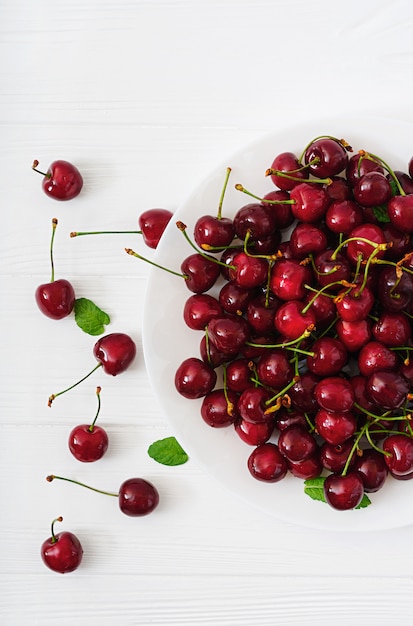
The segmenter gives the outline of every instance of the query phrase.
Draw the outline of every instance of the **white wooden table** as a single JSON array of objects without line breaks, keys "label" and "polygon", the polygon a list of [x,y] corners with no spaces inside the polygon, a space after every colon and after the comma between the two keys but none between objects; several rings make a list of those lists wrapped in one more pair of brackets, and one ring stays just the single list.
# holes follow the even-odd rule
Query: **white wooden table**
[{"label": "white wooden table", "polygon": [[[145,453],[151,441],[175,434],[151,391],[142,353],[142,309],[149,268],[125,255],[123,247],[145,248],[136,236],[69,239],[71,230],[134,229],[141,210],[158,205],[174,210],[205,173],[250,140],[299,120],[358,111],[411,121],[413,44],[411,33],[413,9],[409,0],[334,3],[273,0],[54,1],[3,0],[0,7],[1,237],[1,311],[2,331],[0,371],[1,580],[0,621],[3,626],[139,625],[300,626],[412,624],[412,527],[384,532],[351,533],[319,531],[279,521],[248,506],[209,476],[193,457],[183,466],[172,468],[157,464]],[[136,341],[139,355],[129,371],[114,379],[99,373],[48,409],[47,397],[83,375],[94,363],[91,350],[95,340],[77,329],[72,318],[55,323],[39,314],[33,299],[36,286],[49,278],[48,249],[52,216],[59,219],[55,242],[56,274],[72,280],[78,296],[90,297],[112,315],[110,330],[129,333]],[[48,484],[44,478],[51,473],[66,475],[112,491],[130,475],[144,475],[158,485],[162,502],[154,514],[138,520],[122,516],[113,500],[61,483]],[[60,530],[70,530],[80,537],[85,553],[81,568],[65,577],[53,573],[43,566],[38,553],[53,517],[64,516]],[[101,425],[108,429],[111,445],[107,456],[97,464],[80,465],[67,451],[66,437],[73,425],[92,419],[96,409],[94,389],[102,385]],[[44,168],[57,157],[76,162],[86,181],[82,195],[69,203],[57,203],[43,195],[40,180],[30,167],[36,157]]]}]

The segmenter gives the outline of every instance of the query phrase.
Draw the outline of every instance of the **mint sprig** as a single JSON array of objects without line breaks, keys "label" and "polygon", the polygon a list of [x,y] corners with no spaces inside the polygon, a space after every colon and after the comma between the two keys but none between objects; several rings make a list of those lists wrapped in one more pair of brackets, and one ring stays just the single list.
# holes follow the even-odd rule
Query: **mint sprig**
[{"label": "mint sprig", "polygon": [[175,437],[171,436],[154,442],[148,447],[148,455],[157,462],[164,465],[173,466],[181,465],[187,462],[189,457],[178,442]]},{"label": "mint sprig", "polygon": [[[326,503],[324,492],[324,487],[325,477],[317,477],[312,479],[308,479],[304,481],[304,493],[314,500]],[[365,493],[359,505],[354,508],[358,509],[365,508],[371,504],[371,501]]]},{"label": "mint sprig", "polygon": [[78,298],[75,302],[74,310],[75,320],[78,326],[87,334],[95,336],[102,334],[105,330],[105,325],[110,324],[110,318],[108,314],[103,311],[95,304],[90,300],[86,298]]}]

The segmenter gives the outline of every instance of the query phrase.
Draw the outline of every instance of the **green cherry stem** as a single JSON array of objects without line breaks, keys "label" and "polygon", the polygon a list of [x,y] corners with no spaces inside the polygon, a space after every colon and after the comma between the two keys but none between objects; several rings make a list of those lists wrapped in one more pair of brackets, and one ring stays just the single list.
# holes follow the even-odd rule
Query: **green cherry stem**
[{"label": "green cherry stem", "polygon": [[57,218],[53,218],[52,221],[52,233],[50,243],[50,252],[51,274],[51,278],[50,282],[53,283],[55,278],[54,266],[53,249],[55,235],[56,229],[58,222]]},{"label": "green cherry stem", "polygon": [[221,193],[218,206],[217,219],[222,219],[222,210],[224,198],[228,183],[231,172],[232,171],[230,167],[227,167],[226,172],[226,174],[223,187]]},{"label": "green cherry stem", "polygon": [[100,412],[101,404],[101,400],[100,396],[101,388],[99,385],[96,389],[96,393],[98,405],[96,414],[94,419],[88,429],[89,432],[93,432],[96,421]]},{"label": "green cherry stem", "polygon": [[49,179],[51,178],[51,174],[46,173],[38,169],[39,162],[38,160],[34,160],[32,165],[32,169],[38,173]]},{"label": "green cherry stem", "polygon": [[90,235],[111,234],[142,234],[142,230],[132,230],[128,231],[74,231],[70,233],[70,237],[73,238],[79,236]]},{"label": "green cherry stem", "polygon": [[366,158],[383,166],[388,172],[396,185],[400,195],[404,196],[406,194],[401,184],[392,168],[380,157],[372,153],[367,152],[363,150],[359,150],[359,154],[361,159]]},{"label": "green cherry stem", "polygon": [[56,522],[61,522],[63,521],[63,517],[61,516],[59,516],[52,521],[51,526],[51,543],[56,543],[58,540],[55,534],[54,530],[54,526]]},{"label": "green cherry stem", "polygon": [[285,172],[271,168],[268,168],[265,173],[265,176],[275,175],[279,177],[285,178],[289,180],[296,181],[300,183],[308,182],[329,185],[333,182],[331,178],[326,178],[302,179],[298,177],[290,175]]},{"label": "green cherry stem", "polygon": [[91,371],[82,378],[75,383],[69,387],[57,393],[50,395],[48,401],[48,406],[51,407],[53,402],[55,398],[71,390],[88,378],[94,372],[100,367],[103,365],[99,362]]},{"label": "green cherry stem", "polygon": [[177,227],[184,236],[186,240],[190,245],[199,255],[208,260],[211,260],[222,267],[235,269],[235,267],[227,264],[207,254],[201,249],[196,246],[190,238],[187,233],[187,226],[183,222],[179,221],[176,224]]},{"label": "green cherry stem", "polygon": [[142,260],[151,265],[158,268],[168,272],[169,273],[178,277],[186,279],[188,277],[184,274],[179,272],[177,272],[171,269],[161,265],[141,255],[133,250],[129,248],[125,248],[125,252],[130,255]]},{"label": "green cherry stem", "polygon": [[[319,140],[320,139],[331,139],[335,141],[341,145],[348,152],[352,152],[353,150],[346,140],[337,138],[329,135],[322,135],[316,137],[309,142],[306,146],[302,152],[300,156],[299,161],[301,163],[307,150],[314,142]],[[313,163],[311,162],[306,165],[310,165]],[[317,163],[320,160],[318,159]]]},{"label": "green cherry stem", "polygon": [[98,489],[85,484],[76,480],[51,474],[53,475],[46,476],[46,481],[51,482],[56,479],[72,483],[86,488],[95,492],[110,496],[117,497],[119,496],[119,494]]},{"label": "green cherry stem", "polygon": [[236,184],[235,189],[253,198],[258,200],[263,203],[274,205],[281,204],[293,204],[297,203],[293,199],[287,200],[268,200],[259,196],[254,194],[246,189],[242,184]]}]

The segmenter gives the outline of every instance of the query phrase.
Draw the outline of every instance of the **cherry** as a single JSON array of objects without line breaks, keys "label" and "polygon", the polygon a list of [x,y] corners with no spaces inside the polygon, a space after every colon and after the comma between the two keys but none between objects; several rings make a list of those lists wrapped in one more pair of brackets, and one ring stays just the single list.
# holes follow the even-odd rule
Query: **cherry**
[{"label": "cherry", "polygon": [[185,322],[188,327],[194,330],[204,330],[210,320],[214,317],[222,316],[223,311],[222,307],[216,298],[208,294],[194,294],[187,299],[184,306],[183,317]]},{"label": "cherry", "polygon": [[152,249],[156,249],[167,225],[173,216],[172,212],[166,209],[160,208],[152,208],[154,209],[149,209],[141,213],[138,219],[138,224],[144,240],[145,244]]},{"label": "cherry", "polygon": [[384,170],[381,164],[376,161],[370,159],[359,153],[353,155],[349,158],[346,170],[346,179],[353,188],[358,183],[363,176],[369,172],[379,172],[384,175]]},{"label": "cherry", "polygon": [[372,373],[369,377],[366,384],[366,390],[368,394],[374,402],[385,410],[391,410],[402,406],[408,398],[409,384],[407,380],[403,375],[393,371],[377,370]]},{"label": "cherry", "polygon": [[292,253],[296,259],[301,260],[311,254],[315,255],[325,250],[327,246],[327,237],[324,231],[316,225],[303,222],[297,224],[291,233],[290,238],[290,245]]},{"label": "cherry", "polygon": [[216,389],[206,395],[203,400],[200,411],[202,419],[211,427],[220,428],[229,426],[235,422],[239,417],[237,409],[238,395],[230,390]]},{"label": "cherry", "polygon": [[353,191],[356,202],[364,207],[373,207],[388,202],[392,196],[392,189],[388,180],[384,174],[376,171],[372,171],[363,175],[354,187]]},{"label": "cherry", "polygon": [[382,311],[379,317],[372,327],[372,331],[374,338],[389,347],[398,347],[407,345],[408,342],[411,336],[411,327],[408,318],[401,312]]},{"label": "cherry", "polygon": [[231,172],[231,168],[227,168],[225,180],[220,199],[218,208],[218,212],[216,216],[206,215],[201,216],[196,222],[194,229],[194,238],[197,245],[206,250],[223,249],[230,245],[235,235],[234,221],[228,218],[222,217],[222,207],[229,176]]},{"label": "cherry", "polygon": [[362,456],[357,458],[354,465],[354,470],[358,472],[362,479],[365,493],[376,492],[383,486],[389,473],[386,463],[384,454],[377,450],[371,449],[363,450]]},{"label": "cherry", "polygon": [[236,432],[241,439],[243,441],[249,445],[258,446],[268,441],[270,438],[274,430],[274,420],[258,423],[254,423],[240,418],[235,422],[234,427]]},{"label": "cherry", "polygon": [[363,261],[367,261],[373,253],[379,259],[384,256],[387,246],[386,238],[381,228],[375,224],[364,223],[354,228],[349,234],[346,255],[350,262],[356,266],[359,262],[359,256]]},{"label": "cherry", "polygon": [[233,354],[227,354],[223,352],[218,350],[214,344],[210,341],[206,332],[202,338],[200,344],[200,355],[203,362],[213,369],[215,369],[221,365],[225,364],[233,358]]},{"label": "cherry", "polygon": [[324,409],[320,409],[315,416],[315,425],[318,433],[329,443],[334,446],[340,445],[353,436],[356,430],[357,424],[356,418],[353,413],[346,411],[329,411]]},{"label": "cherry", "polygon": [[266,442],[254,449],[248,458],[247,465],[252,476],[258,480],[266,482],[278,482],[286,476],[288,469],[287,462],[279,450],[277,444]]},{"label": "cherry", "polygon": [[387,207],[388,215],[393,225],[400,231],[406,233],[413,233],[413,193],[394,196],[389,200]]},{"label": "cherry", "polygon": [[72,199],[78,195],[83,187],[83,180],[79,171],[74,165],[67,161],[63,160],[56,160],[50,165],[45,173],[37,169],[39,162],[35,160],[31,168],[43,176],[42,186],[43,190],[48,196],[57,200],[64,201]]},{"label": "cherry", "polygon": [[274,319],[274,325],[277,331],[288,340],[294,340],[299,338],[314,328],[316,320],[315,314],[311,308],[305,307],[301,301],[297,300],[283,303],[276,311]]},{"label": "cherry", "polygon": [[240,358],[229,361],[225,368],[226,383],[228,388],[229,389],[237,393],[241,393],[246,389],[251,386],[251,373],[250,361],[244,358]]},{"label": "cherry", "polygon": [[271,180],[280,190],[289,191],[299,184],[300,180],[305,179],[308,174],[307,168],[301,166],[298,159],[294,153],[290,152],[283,152],[275,157],[271,165],[270,172]]},{"label": "cherry", "polygon": [[413,278],[407,273],[402,271],[401,276],[394,266],[385,266],[380,273],[378,289],[378,298],[383,308],[389,311],[397,312],[405,310],[412,300],[413,288]]},{"label": "cherry", "polygon": [[98,400],[98,408],[93,422],[89,425],[85,424],[79,425],[73,428],[69,436],[68,444],[71,452],[76,459],[82,462],[93,462],[99,460],[106,453],[109,443],[108,437],[105,430],[99,426],[95,425],[97,419],[99,414],[101,405],[100,398],[100,394],[101,388],[97,386],[96,393]]},{"label": "cherry", "polygon": [[51,482],[56,479],[69,482],[86,488],[101,494],[117,497],[120,510],[126,515],[135,517],[147,515],[153,511],[159,504],[159,494],[155,486],[147,480],[138,477],[125,480],[121,485],[118,493],[104,491],[72,479],[55,475],[48,475],[46,481]]},{"label": "cherry", "polygon": [[312,347],[312,351],[307,358],[307,365],[310,371],[320,377],[329,376],[334,376],[339,374],[347,361],[348,355],[347,351],[342,343],[337,339],[325,336],[320,338],[315,341]]},{"label": "cherry", "polygon": [[287,301],[294,300],[301,300],[306,296],[307,292],[305,285],[311,282],[312,274],[308,266],[303,265],[297,260],[281,259],[274,264],[271,272],[270,283],[270,289],[279,299]]},{"label": "cherry", "polygon": [[327,442],[323,443],[320,448],[320,460],[324,468],[333,473],[341,473],[346,466],[353,467],[356,459],[354,455],[350,456],[353,450],[354,440],[350,438],[338,445],[333,445]]},{"label": "cherry", "polygon": [[346,412],[352,410],[355,398],[354,395],[354,391],[350,381],[340,376],[334,376],[332,377],[326,377],[317,383],[314,390],[314,397],[320,407],[328,411],[337,411]]},{"label": "cherry", "polygon": [[328,504],[335,509],[340,510],[346,510],[353,509],[360,504],[364,494],[364,488],[362,479],[357,472],[353,471],[345,475],[331,474],[326,477],[324,484],[324,492],[325,498]]},{"label": "cherry", "polygon": [[341,281],[350,279],[351,271],[348,259],[342,253],[328,249],[316,256],[314,260],[315,274],[320,287],[327,287],[328,285],[330,291],[337,291],[341,289],[340,282]]},{"label": "cherry", "polygon": [[292,407],[300,411],[309,413],[314,412],[317,408],[317,403],[314,397],[314,389],[320,379],[319,377],[310,371],[306,371],[301,374],[299,378],[289,390],[289,395],[291,399]]},{"label": "cherry", "polygon": [[347,143],[331,137],[321,137],[312,141],[305,150],[304,157],[304,161],[308,166],[310,173],[319,178],[329,177],[337,175],[346,168],[348,161],[347,149],[351,150]]},{"label": "cherry", "polygon": [[45,565],[53,571],[64,574],[71,572],[77,569],[82,561],[83,553],[83,548],[78,538],[73,533],[65,531],[55,534],[54,529],[55,522],[63,522],[63,517],[60,516],[54,520],[51,525],[51,536],[42,543],[41,550],[41,557]]},{"label": "cherry", "polygon": [[379,341],[373,340],[363,346],[359,352],[358,357],[358,366],[361,374],[366,377],[370,376],[373,372],[380,370],[393,370],[397,367],[398,359],[396,353]]},{"label": "cherry", "polygon": [[58,221],[55,217],[52,221],[52,233],[50,245],[51,279],[49,283],[42,284],[36,288],[35,297],[37,305],[42,313],[48,317],[58,320],[68,316],[73,310],[75,303],[75,293],[73,287],[70,282],[64,279],[55,280],[54,275],[53,244]]},{"label": "cherry", "polygon": [[252,241],[260,240],[272,234],[276,227],[276,220],[274,212],[269,206],[257,203],[251,203],[239,208],[234,217],[234,222],[235,232],[239,239],[246,240],[247,233]]},{"label": "cherry", "polygon": [[248,323],[244,318],[237,316],[224,316],[211,319],[207,326],[207,333],[210,340],[218,350],[226,354],[237,354],[249,338],[250,334]]},{"label": "cherry", "polygon": [[304,182],[295,187],[290,193],[290,198],[295,201],[291,206],[292,213],[296,219],[303,222],[312,223],[318,222],[323,218],[330,203],[329,196],[325,190],[310,183]]},{"label": "cherry", "polygon": [[274,323],[275,313],[280,304],[279,298],[270,293],[261,294],[249,301],[246,312],[246,318],[254,333],[263,334],[273,331],[274,327]]},{"label": "cherry", "polygon": [[363,209],[355,202],[349,199],[345,199],[345,200],[333,202],[327,209],[325,218],[327,227],[334,233],[338,234],[342,233],[347,234],[351,232],[356,227],[360,225],[363,221]]},{"label": "cherry", "polygon": [[288,356],[282,349],[275,349],[273,350],[269,350],[263,355],[259,359],[256,366],[256,370],[259,380],[262,384],[275,389],[282,389],[290,382],[293,377],[293,369]]},{"label": "cherry", "polygon": [[308,415],[303,412],[298,411],[294,409],[288,408],[282,406],[275,414],[275,425],[277,429],[281,432],[287,429],[292,426],[300,426],[304,428],[309,429]]},{"label": "cherry", "polygon": [[268,409],[268,403],[271,398],[271,393],[266,389],[262,387],[253,387],[251,386],[243,391],[239,398],[237,406],[239,414],[245,420],[257,424],[272,421],[272,414]]},{"label": "cherry", "polygon": [[100,367],[109,375],[115,376],[127,369],[133,361],[136,355],[136,345],[129,335],[122,333],[111,333],[100,338],[95,344],[93,350],[93,354],[99,363],[87,374],[81,379],[69,387],[49,397],[48,405],[51,406],[55,398],[69,391],[81,383]]},{"label": "cherry", "polygon": [[209,258],[205,255],[195,253],[185,258],[181,265],[181,269],[187,288],[194,293],[203,293],[208,291],[215,283],[220,273],[220,267],[212,257]]},{"label": "cherry", "polygon": [[240,287],[247,289],[252,289],[261,285],[266,281],[268,274],[268,264],[265,259],[247,254],[247,253],[243,251],[236,254],[233,259],[232,265],[229,269],[229,278],[235,282]]},{"label": "cherry", "polygon": [[338,338],[349,352],[357,352],[368,342],[372,339],[372,322],[368,319],[362,319],[357,321],[349,322],[339,319],[338,319],[335,325],[335,329],[337,333]]},{"label": "cherry", "polygon": [[413,471],[413,438],[401,433],[399,434],[391,434],[384,440],[383,445],[384,456],[385,462],[389,471],[394,478],[399,479],[411,478]]},{"label": "cherry", "polygon": [[280,451],[286,459],[292,462],[302,461],[314,456],[318,448],[316,440],[306,427],[299,425],[292,425],[281,431],[278,440],[278,446]]},{"label": "cherry", "polygon": [[256,292],[254,290],[241,287],[235,282],[230,280],[223,285],[218,296],[219,303],[221,306],[221,310],[231,314],[242,315],[246,310],[250,301],[254,298]]},{"label": "cherry", "polygon": [[369,288],[365,287],[361,290],[359,286],[347,289],[338,294],[335,300],[337,312],[341,319],[348,322],[355,322],[361,320],[366,319],[372,310],[375,300],[373,292]]},{"label": "cherry", "polygon": [[[281,230],[285,229],[292,225],[294,221],[294,217],[292,213],[290,203],[286,201],[290,200],[289,194],[285,191],[279,190],[274,190],[264,195],[261,201],[264,206],[272,207],[275,218],[275,228]],[[275,201],[278,204],[271,204]]]},{"label": "cherry", "polygon": [[326,190],[329,197],[332,202],[343,202],[352,198],[352,191],[351,187],[349,183],[344,177],[340,176],[332,176],[330,184],[326,185]]},{"label": "cherry", "polygon": [[178,392],[187,399],[194,399],[202,397],[208,394],[214,388],[217,378],[215,371],[202,360],[194,357],[189,357],[182,362],[176,370],[175,379],[175,386]]},{"label": "cherry", "polygon": [[315,478],[321,475],[323,468],[318,452],[314,454],[314,455],[301,461],[292,461],[287,458],[287,463],[288,469],[292,475],[298,478],[305,480]]}]

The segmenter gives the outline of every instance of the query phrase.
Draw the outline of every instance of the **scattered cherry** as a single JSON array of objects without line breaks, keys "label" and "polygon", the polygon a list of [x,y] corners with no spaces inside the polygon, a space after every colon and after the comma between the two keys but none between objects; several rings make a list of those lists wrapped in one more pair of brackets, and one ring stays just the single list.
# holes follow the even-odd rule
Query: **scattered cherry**
[{"label": "scattered cherry", "polygon": [[43,190],[48,196],[57,200],[64,201],[72,199],[79,194],[83,186],[83,179],[79,171],[74,165],[67,161],[63,160],[56,160],[50,165],[45,173],[37,169],[39,162],[35,160],[31,168],[43,176],[42,186]]},{"label": "scattered cherry", "polygon": [[54,520],[51,525],[51,536],[42,543],[41,550],[41,557],[45,565],[53,571],[64,574],[71,572],[77,569],[82,561],[83,553],[83,549],[79,540],[73,533],[66,531],[55,534],[54,529],[55,522],[63,522],[63,517],[60,516]]},{"label": "scattered cherry", "polygon": [[98,408],[94,420],[90,425],[86,424],[79,425],[72,429],[68,441],[69,448],[74,457],[81,462],[93,462],[99,460],[104,455],[108,448],[109,442],[108,436],[105,430],[95,424],[99,414],[101,405],[100,396],[101,388],[97,387],[96,392],[98,403]]}]

